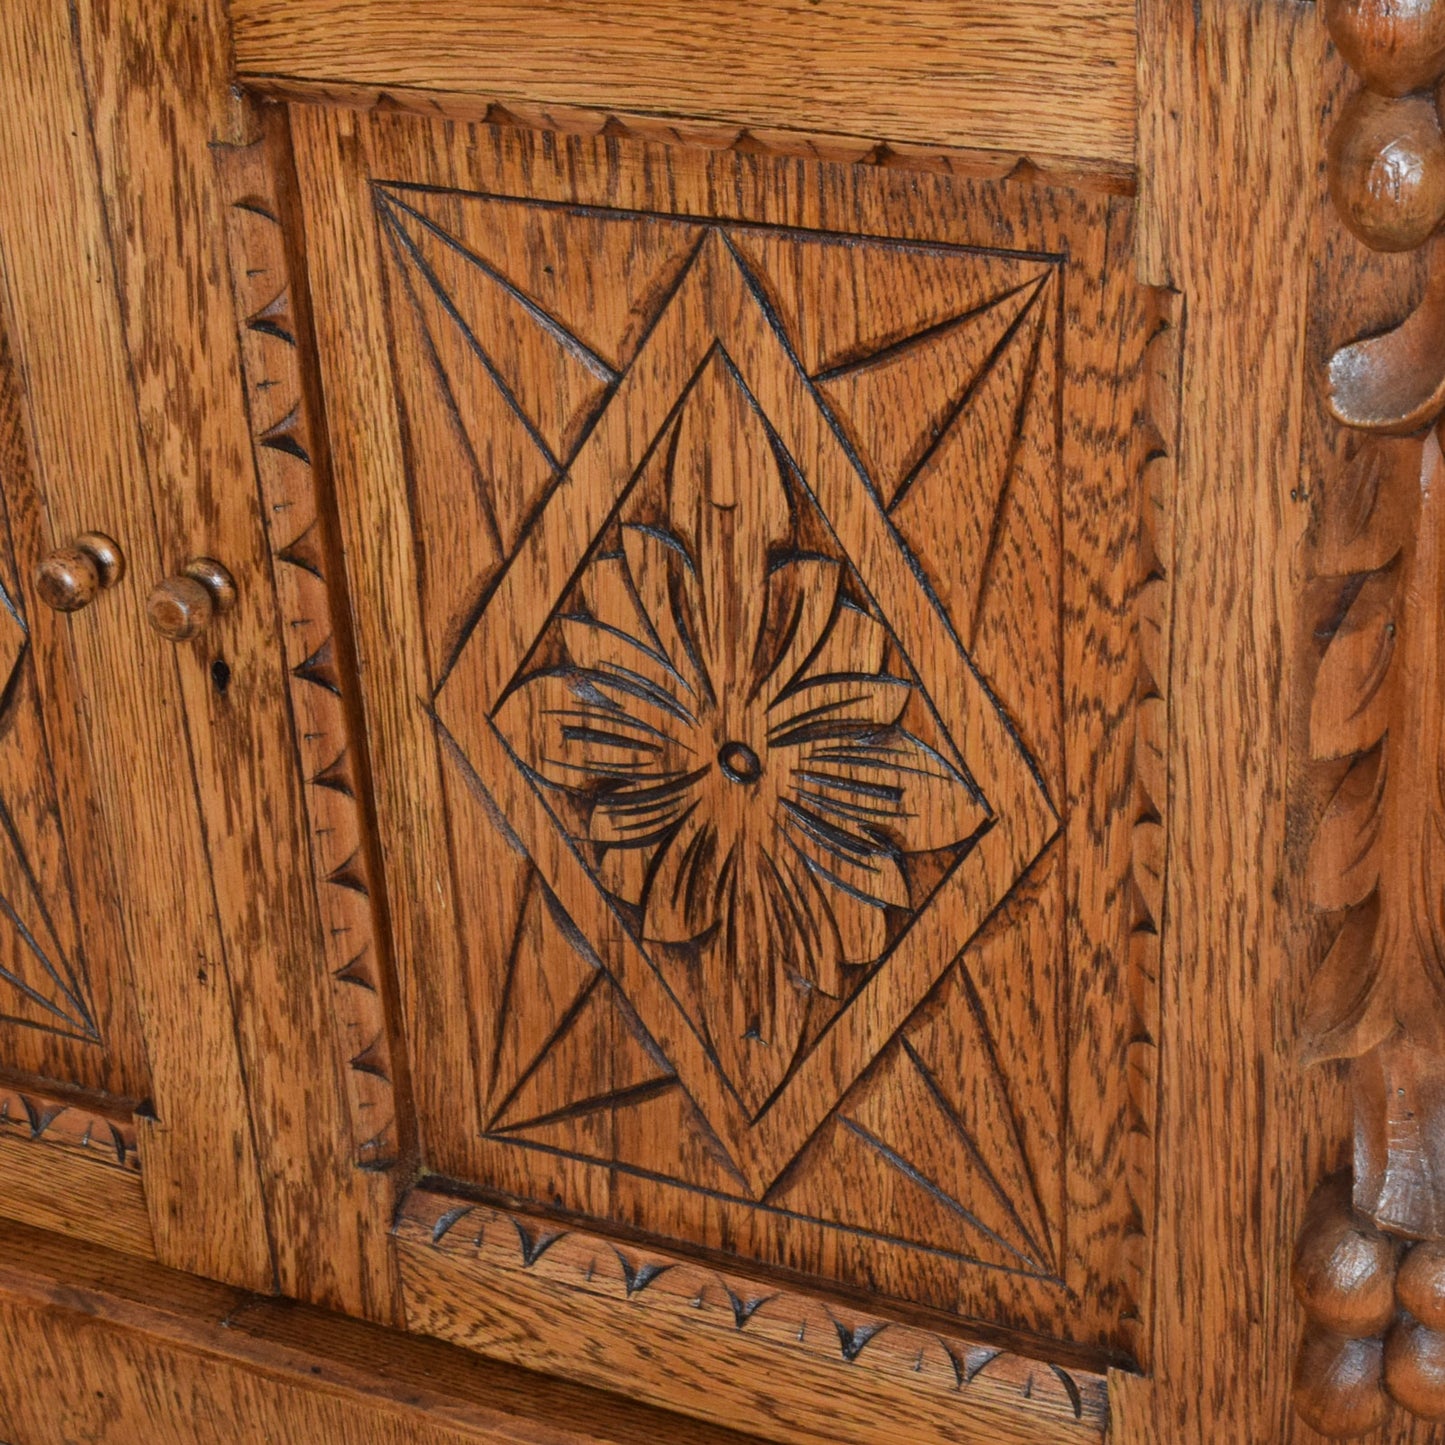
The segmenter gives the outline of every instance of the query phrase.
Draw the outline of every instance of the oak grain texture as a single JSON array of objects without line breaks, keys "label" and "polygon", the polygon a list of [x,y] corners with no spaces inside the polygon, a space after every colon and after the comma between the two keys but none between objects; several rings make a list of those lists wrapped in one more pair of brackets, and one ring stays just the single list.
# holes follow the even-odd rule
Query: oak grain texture
[{"label": "oak grain texture", "polygon": [[0,1084],[0,1215],[146,1258],[155,1258],[154,1240],[140,1171],[138,1129],[128,1111],[102,1111],[93,1098],[14,1084]]},{"label": "oak grain texture", "polygon": [[[124,901],[113,936],[124,943],[150,1067],[144,1090],[154,1107],[141,1126],[148,1204],[158,1254],[170,1262],[259,1288],[271,1286],[273,1273],[259,1173],[207,846],[188,754],[177,658],[148,634],[138,588],[122,585],[99,607],[63,619],[85,727],[69,744],[89,760],[95,793],[88,826],[109,844],[109,861],[98,873]],[[50,545],[96,527],[108,529],[127,552],[134,579],[163,575],[137,385],[118,288],[124,269],[107,212],[82,60],[67,16],[51,4],[8,5],[0,17],[0,55],[7,80],[7,102],[0,110],[0,241],[3,246],[6,322],[22,385],[39,500],[36,533]],[[154,164],[150,157],[138,161],[137,182]],[[175,485],[174,500],[189,496],[189,486]]]},{"label": "oak grain texture", "polygon": [[322,923],[322,962],[329,976],[333,1017],[346,1073],[354,1160],[368,1170],[395,1165],[409,1133],[402,1059],[393,1047],[389,1017],[395,1001],[384,923],[377,915],[384,901],[369,803],[370,779],[366,745],[356,697],[357,674],[329,481],[327,438],[318,387],[304,259],[304,239],[284,108],[269,106],[258,114],[259,137],[246,146],[216,148],[219,182],[227,208],[227,238],[258,483],[277,593],[294,722],[294,760],[303,780],[312,867]]},{"label": "oak grain texture", "polygon": [[[684,1414],[745,1427],[780,1443],[844,1440],[861,1445],[932,1445],[936,1442],[1061,1442],[1102,1440],[1107,1411],[1105,1383],[1097,1374],[1029,1359],[992,1345],[939,1335],[643,1245],[617,1245],[602,1238],[418,1188],[403,1203],[398,1227],[409,1327],[500,1358],[603,1387],[641,1376],[651,1395]],[[595,1341],[585,1353],[574,1348],[579,1330]]]},{"label": "oak grain texture", "polygon": [[7,1132],[0,1134],[0,1216],[143,1258],[155,1259],[156,1251],[143,1180],[139,1172],[112,1168],[87,1153],[52,1146],[37,1140],[18,1138]]},{"label": "oak grain texture", "polygon": [[294,1440],[316,1445],[653,1445],[744,1445],[755,1437],[690,1421],[614,1396],[482,1360],[439,1342],[402,1337],[373,1325],[286,1302],[276,1302],[27,1228],[0,1223],[0,1435],[18,1445],[67,1445],[79,1439],[99,1445],[250,1445],[257,1440]]},{"label": "oak grain texture", "polygon": [[[297,725],[253,446],[228,258],[226,201],[211,148],[252,139],[256,121],[231,88],[223,6],[178,10],[164,0],[119,6],[101,2],[78,7],[75,31],[88,84],[92,130],[113,245],[120,305],[151,487],[152,523],[160,566],[136,564],[142,588],[191,571],[197,558],[215,558],[234,580],[234,606],[219,614],[173,653],[217,916],[281,1290],[295,1297],[386,1318],[394,1308],[384,1238],[391,1201],[387,1178],[354,1168],[345,1068],[332,1031],[332,993],[300,774],[295,759]],[[184,633],[208,609],[193,590],[177,629]],[[190,1167],[204,1172],[212,1161],[198,1156]]]},{"label": "oak grain texture", "polygon": [[1287,1277],[1296,1225],[1304,1203],[1297,1160],[1334,1154],[1328,1122],[1340,1116],[1326,1089],[1303,1076],[1290,1046],[1304,990],[1298,974],[1304,901],[1290,843],[1287,786],[1297,682],[1293,661],[1309,475],[1300,465],[1309,369],[1304,345],[1311,253],[1308,243],[1324,164],[1319,113],[1325,41],[1314,7],[1208,0],[1193,7],[1150,3],[1140,8],[1140,269],[1145,280],[1178,289],[1185,313],[1172,575],[1176,607],[1170,682],[1170,854],[1164,897],[1158,1144],[1159,1218],[1154,1254],[1152,1378],[1111,1376],[1112,1436],[1120,1442],[1313,1439],[1292,1417],[1288,1400],[1295,1319]]},{"label": "oak grain texture", "polygon": [[1128,171],[1134,159],[1135,7],[1118,0],[1045,6],[985,0],[902,4],[892,0],[830,0],[826,7],[795,0],[764,0],[741,13],[725,0],[676,7],[654,0],[626,0],[600,9],[577,0],[550,0],[538,5],[430,0],[426,3],[242,0],[231,9],[239,76],[251,83],[303,80],[481,97],[504,105],[574,105],[628,117],[690,118],[794,133],[857,137],[873,142],[992,149],[1043,159],[1064,156]]},{"label": "oak grain texture", "polygon": [[105,1165],[132,1172],[139,1170],[137,1125],[129,1110],[101,1109],[92,1097],[13,1083],[0,1083],[0,1136],[43,1141],[47,1146],[79,1151]]},{"label": "oak grain texture", "polygon": [[[6,697],[0,729],[0,790],[8,823],[3,872],[11,917],[7,919],[2,1012],[10,1018],[0,1056],[10,1069],[111,1093],[123,1099],[140,1097],[148,1087],[134,1004],[126,986],[127,964],[116,907],[107,885],[111,869],[107,841],[95,822],[96,793],[83,736],[84,692],[68,637],[68,624],[45,605],[36,563],[90,535],[67,539],[62,549],[49,549],[26,425],[22,382],[4,326],[0,323],[0,490],[3,494],[4,543],[0,548],[0,586],[11,604],[5,621]],[[83,1011],[89,1011],[93,1032],[87,1037]],[[85,553],[87,571],[100,554]],[[107,573],[96,566],[97,585]],[[31,939],[16,937],[23,925]]]},{"label": "oak grain texture", "polygon": [[[325,396],[352,424],[333,430],[335,480],[358,632],[424,1157],[441,1175],[957,1315],[1132,1353],[1147,1258],[1153,965],[1135,942],[1135,865],[1159,873],[1161,848],[1130,799],[1138,746],[1158,746],[1157,696],[1136,679],[1169,627],[1144,528],[1167,502],[1168,468],[1145,472],[1171,415],[1173,372],[1146,359],[1156,318],[1132,279],[1129,203],[1109,196],[642,144],[292,106]],[[659,592],[626,554],[646,502],[672,529],[682,465],[660,444],[618,516],[624,539],[581,567],[619,471],[629,472],[701,354],[694,329],[713,327],[835,522],[839,543],[817,530],[806,563],[839,586],[830,548],[842,547],[901,639],[894,645],[948,712],[995,811],[973,862],[1009,896],[922,1010],[927,937],[977,928],[977,900],[957,891],[916,923],[911,969],[858,986],[842,967],[841,996],[866,1000],[822,1039],[753,1131],[692,1025],[680,1022],[580,864],[592,802],[552,787],[555,825],[506,753],[535,746],[497,692],[546,630],[546,606],[577,568],[577,595],[528,667],[618,645],[582,619],[627,619],[627,586]],[[783,327],[891,510],[887,523],[827,448],[771,338]],[[1012,773],[1006,741],[938,623],[944,615],[998,688],[1036,776]],[[927,605],[892,567],[885,525],[905,536],[940,595]],[[880,683],[865,602],[851,607],[849,665]],[[728,247],[766,280],[774,319],[757,319]],[[584,439],[574,408],[598,405],[617,372],[619,406]],[[535,316],[549,307],[590,340],[560,347]],[[610,886],[637,915],[640,883],[623,856]],[[498,356],[517,406],[500,403],[479,356]],[[588,955],[591,947],[636,990],[625,1004]],[[580,460],[549,509],[551,480],[572,445]],[[928,792],[940,819],[958,816],[941,782]],[[724,593],[731,575],[714,553],[701,568]],[[747,785],[719,778],[703,814]],[[1065,1093],[1086,1099],[1065,1142]],[[653,702],[690,664],[655,673]],[[578,1107],[531,1107],[561,1086]],[[1149,819],[1168,803],[1154,766]],[[841,988],[815,952],[819,993]],[[811,1154],[777,1176],[815,1129]],[[1067,800],[1064,839],[1047,820]]]}]

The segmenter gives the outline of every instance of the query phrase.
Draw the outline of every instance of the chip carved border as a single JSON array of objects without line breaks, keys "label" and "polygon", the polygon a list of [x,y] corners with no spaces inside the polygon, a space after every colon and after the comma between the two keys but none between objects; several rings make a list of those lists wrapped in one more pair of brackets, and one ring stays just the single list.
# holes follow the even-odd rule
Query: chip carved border
[{"label": "chip carved border", "polygon": [[654,1245],[636,1245],[422,1185],[409,1192],[399,1209],[396,1234],[411,1327],[532,1368],[556,1370],[616,1390],[619,1353],[636,1350],[667,1377],[680,1409],[743,1426],[753,1381],[765,1380],[776,1428],[842,1430],[853,1406],[826,1392],[830,1382],[850,1397],[875,1398],[878,1409],[907,1400],[917,1440],[1102,1440],[1108,1419],[1107,1379],[1094,1371],[1033,1359],[994,1344],[947,1335],[781,1284],[748,1277]]},{"label": "chip carved border", "polygon": [[1328,921],[1334,939],[1309,983],[1301,1031],[1304,1064],[1344,1063],[1356,1114],[1351,1164],[1315,1189],[1299,1237],[1292,1278],[1307,1321],[1295,1368],[1294,1404],[1307,1424],[1336,1439],[1377,1430],[1398,1410],[1429,1420],[1445,1419],[1445,688],[1445,470],[1439,427],[1445,408],[1445,258],[1439,233],[1445,217],[1445,4],[1438,0],[1328,0],[1322,10],[1332,41],[1362,86],[1348,98],[1330,135],[1328,175],[1336,219],[1371,251],[1420,254],[1427,274],[1422,299],[1399,325],[1334,351],[1321,378],[1342,461],[1326,465],[1306,564],[1323,610],[1305,609],[1317,637],[1302,640],[1318,661],[1302,724],[1310,765],[1305,785],[1326,794],[1303,873],[1310,905]]},{"label": "chip carved border", "polygon": [[121,1113],[111,1114],[99,1112],[90,1104],[17,1085],[0,1085],[0,1139],[17,1139],[76,1152],[97,1164],[131,1173],[139,1173],[138,1130],[133,1118]]},{"label": "chip carved border", "polygon": [[296,226],[289,135],[281,106],[258,108],[258,138],[247,146],[217,148],[216,161],[225,203],[227,240],[240,334],[240,356],[252,427],[254,464],[281,617],[298,767],[302,777],[310,850],[323,930],[322,946],[345,1068],[355,1163],[361,1168],[383,1170],[395,1164],[401,1152],[387,1003],[389,986],[383,942],[374,918],[373,871],[365,807],[367,767],[349,696],[354,686],[343,596],[331,589],[337,556],[324,510],[325,440],[304,370],[313,365],[309,304],[303,275],[296,275],[287,235]]}]

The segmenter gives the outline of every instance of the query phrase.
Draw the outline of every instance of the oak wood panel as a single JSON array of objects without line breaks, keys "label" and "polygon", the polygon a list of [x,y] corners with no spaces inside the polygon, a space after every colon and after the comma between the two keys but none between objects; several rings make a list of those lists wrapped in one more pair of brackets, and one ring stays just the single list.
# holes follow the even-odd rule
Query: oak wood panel
[{"label": "oak wood panel", "polygon": [[[1133,1352],[1146,1265],[1153,965],[1138,949],[1134,846],[1155,894],[1161,851],[1149,835],[1168,797],[1155,764],[1148,808],[1130,799],[1142,711],[1162,688],[1140,688],[1144,622],[1168,634],[1146,535],[1146,469],[1173,408],[1150,421],[1148,396],[1175,383],[1145,352],[1155,319],[1131,280],[1129,204],[1107,197],[783,161],[292,106],[327,400],[352,423],[335,434],[338,497],[358,623],[425,1160],[442,1175],[948,1311]],[[682,1023],[645,963],[625,975],[638,1000],[623,1004],[592,958],[616,968],[628,944],[570,850],[594,847],[587,801],[549,783],[560,824],[534,803],[508,752],[528,758],[542,735],[497,690],[538,635],[537,688],[551,662],[612,646],[629,604],[608,578],[658,593],[626,551],[680,466],[663,445],[616,517],[622,540],[582,565],[608,505],[607,470],[664,423],[653,392],[703,362],[684,316],[715,329],[837,524],[778,557],[840,583],[834,547],[860,560],[857,597],[878,597],[932,696],[943,698],[1002,818],[979,858],[1001,845],[1003,889],[1052,832],[1027,821],[1031,787],[1070,803],[1067,830],[990,919],[975,948],[831,1119],[831,1107],[920,1000],[928,981],[875,982],[862,1018],[843,1016],[754,1133],[728,1094],[748,1066],[745,1042],[716,1077],[707,1050],[711,1000],[689,995]],[[767,339],[790,326],[800,359],[892,505],[890,522],[927,564],[970,655],[1001,685],[1038,775],[1020,778],[965,676],[940,664],[956,647],[895,571],[867,506],[850,515],[843,483]],[[774,320],[754,323],[726,246],[766,277]],[[646,921],[636,875],[622,866],[607,886],[656,938],[693,921]],[[635,415],[600,423],[585,442],[575,417],[627,371],[615,394]],[[813,986],[850,996],[856,971],[821,951]],[[697,418],[727,407],[727,376],[702,366]],[[562,483],[550,515],[544,502],[570,446],[595,484]],[[938,402],[939,447],[917,454],[913,416]],[[852,645],[867,657],[876,622],[850,601]],[[576,568],[575,593],[549,632],[545,605]],[[953,893],[946,928],[973,929],[972,901]],[[946,393],[952,379],[982,376],[967,409]],[[776,1171],[822,1122],[805,1167]],[[1079,1091],[1074,1136],[1064,1145],[1065,1090]],[[939,782],[930,819],[957,814]],[[1167,473],[1158,474],[1147,508],[1166,506]],[[766,1217],[746,1195],[776,1182]],[[631,1008],[665,1045],[641,1045]],[[653,701],[690,663],[655,675]],[[624,285],[607,272],[608,257],[631,259]],[[697,217],[736,218],[726,231],[705,232]],[[514,403],[499,404],[491,377],[503,372]],[[726,817],[726,788],[699,815]],[[1065,931],[1082,970],[1069,982]]]},{"label": "oak wood panel", "polygon": [[609,1388],[620,1380],[643,1376],[657,1399],[688,1415],[743,1426],[773,1440],[798,1443],[844,1439],[859,1445],[931,1445],[935,1442],[987,1442],[991,1445],[1102,1440],[1107,1408],[1105,1382],[1096,1374],[1017,1356],[997,1346],[934,1334],[645,1246],[626,1246],[418,1188],[403,1204],[398,1230],[410,1326],[510,1361]]},{"label": "oak wood panel", "polygon": [[[175,656],[160,645],[145,623],[138,589],[124,586],[65,622],[86,702],[86,745],[100,805],[93,820],[110,842],[137,1005],[148,1047],[154,1115],[141,1124],[149,1210],[160,1255],[205,1273],[266,1288],[273,1277],[258,1171],[206,848],[188,759]],[[0,49],[8,91],[0,116],[0,242],[3,246],[6,324],[22,380],[32,455],[52,544],[99,525],[113,529],[140,577],[162,575],[136,394],[117,289],[118,263],[104,206],[80,60],[67,16],[48,3],[21,3],[0,12]]]},{"label": "oak wood panel", "polygon": [[140,1172],[137,1125],[129,1113],[101,1112],[91,1098],[0,1083],[0,1215],[99,1243],[127,1253],[154,1259],[155,1245]]},{"label": "oak wood panel", "polygon": [[68,1445],[75,1440],[118,1445],[144,1440],[170,1445],[250,1445],[259,1440],[294,1440],[316,1445],[654,1445],[743,1445],[755,1437],[687,1420],[612,1396],[478,1359],[440,1342],[411,1339],[318,1310],[258,1297],[25,1228],[0,1224],[0,1435],[18,1445]]},{"label": "oak wood panel", "polygon": [[422,88],[267,76],[248,78],[247,89],[265,98],[300,104],[330,104],[364,110],[379,108],[431,117],[591,136],[612,136],[708,150],[735,149],[749,153],[863,164],[994,180],[1025,174],[1053,184],[1113,194],[1132,194],[1136,183],[1133,169],[1105,160],[970,147],[873,140],[862,137],[751,126],[678,116],[651,116],[630,112],[625,114],[570,104],[509,100],[505,104],[482,95]]},{"label": "oak wood panel", "polygon": [[90,1097],[24,1086],[0,1084],[0,1137],[21,1138],[44,1142],[46,1146],[79,1152],[101,1165],[129,1172],[139,1171],[138,1130],[134,1118],[127,1112],[101,1111]]},{"label": "oak wood panel", "polygon": [[728,0],[673,6],[657,0],[627,0],[600,8],[580,0],[475,5],[461,0],[351,0],[240,0],[231,7],[238,69],[243,80],[299,79],[472,95],[505,103],[573,104],[623,115],[702,118],[767,129],[863,137],[872,141],[998,149],[1037,158],[1070,157],[1128,169],[1134,161],[1135,6],[1122,0],[1045,5],[989,0],[834,0],[824,9],[800,0],[761,0],[742,13]]},{"label": "oak wood panel", "polygon": [[357,712],[356,671],[329,492],[326,432],[318,399],[301,227],[284,110],[270,105],[259,114],[260,137],[248,146],[215,150],[228,214],[227,230],[259,490],[284,626],[281,630],[292,703],[296,762],[304,781],[312,866],[322,922],[322,961],[331,979],[331,999],[346,1069],[355,1160],[363,1169],[386,1169],[396,1164],[408,1133],[403,1060],[393,1052],[388,1020],[392,978],[380,908],[374,833],[369,828],[369,771],[364,737]]},{"label": "oak wood panel", "polygon": [[332,1030],[332,988],[296,751],[298,726],[253,450],[252,411],[247,406],[227,252],[227,201],[210,148],[251,138],[253,119],[230,92],[222,6],[206,5],[184,12],[155,0],[145,4],[80,6],[75,27],[92,107],[91,125],[110,224],[120,303],[141,424],[160,567],[136,564],[146,591],[196,557],[216,557],[235,579],[235,605],[174,653],[188,742],[249,1097],[280,1287],[293,1296],[387,1318],[395,1307],[384,1242],[392,1188],[384,1173],[355,1168],[344,1060]]},{"label": "oak wood panel", "polygon": [[1300,464],[1309,229],[1321,149],[1316,112],[1324,44],[1315,8],[1240,0],[1204,0],[1199,5],[1147,4],[1141,8],[1141,272],[1147,280],[1179,289],[1186,314],[1174,530],[1175,624],[1171,676],[1169,869],[1165,886],[1160,1053],[1159,1180],[1152,1379],[1113,1378],[1114,1438],[1122,1442],[1308,1439],[1290,1419],[1288,1357],[1295,1329],[1286,1274],[1302,1199],[1297,1161],[1320,1151],[1315,1089],[1301,1077],[1288,1045],[1301,997],[1294,924],[1303,911],[1287,845],[1286,772],[1290,748],[1298,551],[1307,518]]},{"label": "oak wood panel", "polygon": [[0,814],[4,819],[3,891],[7,942],[0,993],[1,1058],[9,1069],[139,1100],[149,1091],[149,1077],[128,982],[129,966],[116,904],[108,841],[96,818],[97,801],[84,734],[84,690],[65,618],[40,603],[31,573],[49,546],[49,532],[26,438],[21,378],[0,325],[0,486],[4,544],[0,546],[0,590],[4,593],[6,679],[0,734]]},{"label": "oak wood panel", "polygon": [[41,1139],[19,1138],[8,1131],[0,1133],[0,1216],[148,1259],[155,1259],[156,1250],[142,1176],[138,1171],[112,1168],[89,1152],[54,1145]]}]

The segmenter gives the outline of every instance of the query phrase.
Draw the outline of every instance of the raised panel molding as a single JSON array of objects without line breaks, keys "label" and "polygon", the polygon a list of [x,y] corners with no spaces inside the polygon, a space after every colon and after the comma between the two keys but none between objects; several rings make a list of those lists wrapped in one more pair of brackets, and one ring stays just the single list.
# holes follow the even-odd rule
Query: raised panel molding
[{"label": "raised panel molding", "polygon": [[1130,202],[1118,197],[422,119],[291,107],[326,401],[349,570],[423,1157],[433,1174],[567,1216],[922,1308],[945,1330],[978,1318],[1118,1359],[1146,1359],[1158,944],[1164,871],[1172,477],[1182,307],[1133,281]]}]

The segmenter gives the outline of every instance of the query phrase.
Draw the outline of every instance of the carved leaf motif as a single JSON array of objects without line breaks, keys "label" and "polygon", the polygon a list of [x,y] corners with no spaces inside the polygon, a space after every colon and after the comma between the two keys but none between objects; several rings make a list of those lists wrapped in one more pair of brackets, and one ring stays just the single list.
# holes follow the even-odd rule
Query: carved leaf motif
[{"label": "carved leaf motif", "polygon": [[1378,1045],[1397,1028],[1394,1007],[1388,991],[1379,987],[1379,960],[1374,948],[1377,913],[1374,909],[1349,916],[1311,983],[1302,1031],[1308,1042],[1303,1057],[1306,1064],[1359,1057]]},{"label": "carved leaf motif", "polygon": [[1350,767],[1322,821],[1311,860],[1310,881],[1317,906],[1350,911],[1310,990],[1305,1029],[1309,1061],[1349,1057],[1357,1062],[1356,1205],[1396,1233],[1426,1238],[1441,1227],[1439,1177],[1445,1168],[1445,1142],[1435,1136],[1445,1119],[1445,1087],[1426,1055],[1445,1046],[1445,755],[1442,745],[1440,644],[1445,617],[1445,548],[1442,544],[1445,466],[1437,436],[1416,444],[1414,478],[1392,467],[1379,472],[1380,488],[1412,483],[1407,492],[1373,504],[1399,520],[1397,563],[1366,580],[1322,660],[1312,720],[1312,747],[1321,758],[1366,752]]},{"label": "carved leaf motif", "polygon": [[1368,900],[1379,879],[1379,840],[1384,790],[1389,770],[1385,760],[1387,744],[1353,763],[1321,820],[1311,853],[1310,880],[1312,897],[1319,908],[1329,911],[1354,907]]},{"label": "carved leaf motif", "polygon": [[535,776],[580,800],[601,872],[611,888],[640,911],[643,939],[696,959],[707,1035],[721,1066],[752,1110],[760,1109],[785,1076],[804,1034],[812,993],[841,997],[848,969],[879,959],[917,903],[905,871],[906,856],[962,846],[988,814],[960,767],[910,731],[904,716],[917,691],[912,677],[890,666],[888,631],[857,592],[845,563],[797,546],[798,505],[766,425],[723,352],[716,349],[688,396],[668,444],[665,507],[657,516],[623,521],[620,549],[599,554],[580,583],[581,606],[559,619],[566,656],[526,676],[504,706],[527,716],[512,732]]},{"label": "carved leaf motif", "polygon": [[1365,581],[1331,640],[1320,666],[1311,714],[1311,749],[1317,760],[1342,757],[1368,750],[1380,740],[1390,722],[1391,696],[1385,685],[1390,672],[1396,637],[1396,575],[1390,572],[1374,574]]}]

